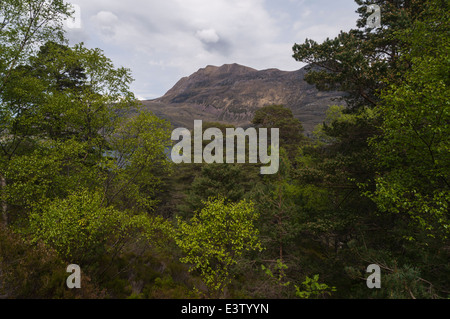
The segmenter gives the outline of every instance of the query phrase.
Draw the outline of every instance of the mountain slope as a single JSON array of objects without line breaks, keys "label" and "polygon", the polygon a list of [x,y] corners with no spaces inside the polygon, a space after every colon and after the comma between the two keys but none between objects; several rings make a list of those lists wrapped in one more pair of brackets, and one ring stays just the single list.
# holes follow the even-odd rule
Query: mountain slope
[{"label": "mountain slope", "polygon": [[256,110],[266,105],[275,104],[281,104],[291,109],[295,117],[301,121],[307,133],[311,132],[315,126],[323,121],[326,111],[330,105],[343,102],[332,100],[342,96],[337,92],[320,92],[313,86],[304,82],[305,68],[291,72],[272,69],[259,71],[254,69],[236,64],[227,64],[220,67],[208,66],[199,70],[190,76],[182,78],[164,96],[154,100],[142,101],[145,106],[159,116],[170,120],[175,127],[181,127],[192,128],[194,120],[215,121],[222,122],[244,127],[249,125]]}]

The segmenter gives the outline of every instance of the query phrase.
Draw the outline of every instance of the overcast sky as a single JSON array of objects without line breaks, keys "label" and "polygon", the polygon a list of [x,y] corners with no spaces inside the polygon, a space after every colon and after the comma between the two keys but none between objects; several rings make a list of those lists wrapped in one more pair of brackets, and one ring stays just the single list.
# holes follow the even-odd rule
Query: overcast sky
[{"label": "overcast sky", "polygon": [[303,43],[307,37],[320,42],[329,37],[336,37],[340,31],[355,28],[357,17],[356,11],[357,6],[353,0],[103,0],[74,0],[68,1],[79,6],[81,26],[76,21],[68,31],[67,35],[72,44],[80,42],[91,48],[100,47],[117,67],[122,66],[131,69],[135,81],[131,88],[139,99],[150,99],[162,96],[182,77],[187,76],[208,65],[220,65],[232,63],[239,63],[259,70],[274,68],[289,71],[300,69],[303,65],[292,58],[292,46],[296,43]]}]

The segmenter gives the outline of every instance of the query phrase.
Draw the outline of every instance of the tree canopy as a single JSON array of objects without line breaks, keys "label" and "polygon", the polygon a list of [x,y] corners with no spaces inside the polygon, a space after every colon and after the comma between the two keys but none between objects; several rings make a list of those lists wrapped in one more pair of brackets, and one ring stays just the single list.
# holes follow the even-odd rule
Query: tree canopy
[{"label": "tree canopy", "polygon": [[[301,122],[283,105],[268,105],[256,111],[251,125],[257,128],[280,128],[279,170],[274,175],[260,175],[258,164],[174,164],[170,159],[172,124],[142,107],[130,88],[133,79],[129,69],[115,66],[101,49],[68,44],[61,24],[71,14],[71,6],[60,0],[4,0],[0,2],[0,203],[2,218],[0,225],[0,298],[234,298],[238,299],[295,298],[425,298],[446,299],[450,292],[449,237],[450,162],[449,127],[449,13],[447,1],[357,0],[359,17],[355,28],[319,43],[311,39],[293,46],[293,58],[308,65],[305,79],[320,90],[340,90],[344,99],[329,107],[324,119],[311,136],[304,136]],[[67,265],[76,263],[82,268],[82,290],[75,291],[65,287]],[[368,266],[376,264],[382,272],[380,289],[368,289]],[[369,5],[377,4],[381,9],[381,28],[367,23]],[[231,125],[224,123],[205,123],[204,128],[218,128],[223,134]]]}]

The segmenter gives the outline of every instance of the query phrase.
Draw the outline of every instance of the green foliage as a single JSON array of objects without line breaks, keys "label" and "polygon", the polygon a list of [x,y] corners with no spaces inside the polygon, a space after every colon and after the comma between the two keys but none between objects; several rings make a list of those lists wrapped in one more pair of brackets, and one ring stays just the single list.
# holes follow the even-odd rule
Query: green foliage
[{"label": "green foliage", "polygon": [[[276,263],[273,268],[274,268],[274,271],[273,271],[269,268],[263,265],[261,265],[261,269],[265,272],[265,274],[276,281],[278,285],[285,287],[290,285],[290,282],[285,282],[285,272],[288,268],[289,267],[285,264],[279,259],[277,259]],[[274,272],[278,274],[278,276],[275,276]]]},{"label": "green foliage", "polygon": [[395,38],[395,33],[410,26],[424,7],[423,1],[396,1],[382,0],[374,2],[381,7],[382,20],[381,18],[382,27],[374,30],[365,27],[369,14],[366,7],[375,1],[357,0],[359,6],[358,11],[360,18],[357,24],[359,28],[340,33],[336,38],[326,40],[320,44],[313,40],[307,38],[304,44],[295,44],[293,48],[294,53],[293,57],[297,60],[309,64],[310,71],[304,78],[321,90],[339,90],[347,93],[345,99],[350,108],[357,109],[364,106],[374,107],[379,101],[377,94],[385,85],[381,79],[397,80],[401,78],[401,72],[408,68],[399,59],[399,52],[404,44],[400,39]]},{"label": "green foliage", "polygon": [[132,80],[128,70],[123,68],[115,69],[110,59],[106,58],[100,49],[86,49],[82,44],[76,45],[72,48],[51,42],[47,42],[36,55],[11,70],[10,74],[1,91],[2,101],[1,115],[3,133],[8,133],[8,138],[3,141],[5,155],[12,156],[18,151],[17,147],[26,139],[47,138],[62,140],[73,138],[84,141],[88,141],[98,150],[104,148],[105,136],[110,135],[114,127],[114,122],[119,119],[117,111],[135,104],[134,97],[127,89]]},{"label": "green foliage", "polygon": [[336,287],[329,287],[328,285],[319,283],[319,275],[314,275],[313,278],[308,277],[302,282],[301,287],[295,285],[296,292],[296,296],[302,299],[306,299],[317,298],[327,295],[331,295],[331,293],[336,291]]},{"label": "green foliage", "polygon": [[402,51],[402,60],[412,65],[404,76],[405,80],[399,84],[393,83],[383,91],[382,100],[376,110],[384,120],[381,126],[382,135],[372,139],[372,145],[376,151],[380,169],[385,170],[376,180],[376,189],[371,195],[382,211],[408,214],[414,223],[431,235],[446,239],[450,233],[449,209],[450,187],[448,179],[450,175],[450,146],[448,137],[450,133],[450,104],[449,77],[450,65],[448,59],[449,44],[448,39],[449,16],[448,6],[439,1],[430,1],[430,5],[424,13],[424,21],[418,21],[410,28],[398,33],[397,37],[406,43]]},{"label": "green foliage", "polygon": [[4,85],[9,79],[11,72],[18,64],[22,62],[34,53],[35,47],[48,41],[64,42],[62,24],[63,20],[70,16],[70,5],[61,0],[50,1],[42,0],[3,0],[0,4],[0,73],[2,76],[0,79],[0,94]]},{"label": "green foliage", "polygon": [[[359,29],[343,32],[335,39],[328,39],[321,44],[309,39],[303,45],[294,45],[294,58],[310,64],[306,80],[321,90],[339,90],[344,92],[348,107],[331,106],[326,121],[316,131],[316,135],[309,145],[303,145],[296,159],[296,174],[300,189],[300,222],[304,236],[303,245],[311,245],[313,241],[320,247],[321,263],[333,266],[326,271],[334,282],[344,285],[337,291],[346,297],[383,298],[433,298],[437,296],[432,292],[424,293],[423,282],[443,293],[448,286],[447,267],[439,261],[449,255],[442,251],[447,244],[424,237],[425,233],[445,240],[448,233],[448,186],[446,179],[449,174],[447,137],[448,83],[448,5],[441,1],[356,1],[359,5]],[[406,283],[388,275],[389,287],[378,292],[368,292],[364,284],[359,290],[360,283],[342,280],[343,269],[352,266],[364,268],[374,260],[383,260],[388,255],[392,263],[398,262],[398,269],[404,269],[408,289],[404,289]],[[367,5],[377,3],[382,9],[382,28],[374,29],[365,28],[368,15]],[[369,257],[356,251],[369,249],[374,253]],[[307,261],[308,267],[312,267],[314,258]],[[414,265],[414,270],[408,270],[408,265]],[[310,256],[303,254],[303,261]]]},{"label": "green foliage", "polygon": [[166,152],[171,145],[170,134],[170,123],[157,117],[149,112],[143,111],[128,120],[116,129],[110,139],[107,161],[105,168],[108,169],[108,177],[105,183],[107,202],[123,209],[134,209],[152,211],[158,202],[156,194],[161,184],[161,177],[170,173],[171,169],[171,163]]},{"label": "green foliage", "polygon": [[[128,86],[133,80],[128,69],[116,68],[100,49],[87,49],[82,43],[69,47],[63,36],[62,21],[69,13],[69,6],[60,1],[29,0],[23,1],[7,1],[0,2],[0,154],[1,206],[4,224],[19,231],[26,245],[28,240],[55,255],[63,263],[78,263],[86,273],[93,276],[96,283],[111,287],[127,282],[129,278],[116,278],[128,265],[122,258],[125,251],[133,250],[144,242],[152,248],[166,246],[173,234],[173,227],[169,221],[147,215],[159,203],[156,194],[162,177],[171,171],[166,151],[170,144],[170,124],[147,112],[141,112],[136,116],[130,111],[136,109],[137,101]],[[24,258],[34,258],[32,251]]]},{"label": "green foliage", "polygon": [[83,272],[83,289],[68,290],[65,284],[68,274],[66,270],[68,264],[61,259],[54,250],[50,249],[41,243],[33,244],[25,241],[23,237],[0,224],[0,297],[12,299],[76,299],[81,298],[85,299],[106,297],[105,293],[92,283],[88,275]]},{"label": "green foliage", "polygon": [[93,187],[101,185],[102,176],[101,172],[93,170],[91,166],[86,163],[86,158],[89,151],[87,144],[71,140],[64,142],[56,142],[49,140],[38,143],[33,152],[25,155],[13,157],[9,162],[4,175],[8,181],[5,190],[9,204],[21,208],[23,212],[25,209],[29,210],[34,204],[46,199],[50,200],[59,197],[64,197],[68,191],[76,189],[79,187]]},{"label": "green foliage", "polygon": [[227,203],[224,198],[216,198],[205,202],[205,207],[192,218],[189,223],[178,220],[178,232],[176,239],[177,243],[186,255],[180,260],[191,265],[190,271],[198,271],[202,279],[212,293],[220,293],[232,280],[231,268],[237,263],[237,258],[247,251],[262,250],[258,237],[258,231],[253,225],[258,216],[254,210],[253,203],[244,200],[237,203]]},{"label": "green foliage", "polygon": [[270,259],[284,261],[285,255],[289,255],[289,250],[292,246],[295,238],[299,233],[298,217],[299,213],[298,203],[299,189],[292,177],[292,167],[285,149],[280,148],[280,168],[277,174],[267,176],[260,182],[254,186],[249,196],[256,204],[255,209],[261,214],[257,224],[261,234],[261,239],[267,249],[264,253]]},{"label": "green foliage", "polygon": [[[81,43],[72,48],[52,42],[48,42],[41,46],[39,52],[11,70],[2,87],[0,111],[1,124],[0,135],[0,173],[4,178],[3,197],[8,205],[14,205],[18,211],[27,208],[35,201],[66,196],[71,190],[89,187],[101,187],[102,182],[108,182],[104,155],[105,151],[111,148],[111,137],[117,134],[122,118],[118,112],[135,104],[134,96],[128,89],[131,78],[127,69],[115,69],[110,60],[104,56],[100,49],[85,49]],[[156,155],[164,152],[153,149]]]},{"label": "green foliage", "polygon": [[183,204],[178,207],[183,216],[191,216],[192,212],[200,210],[204,207],[204,202],[210,198],[216,196],[226,197],[229,201],[238,202],[244,198],[246,194],[251,189],[253,181],[258,178],[255,168],[240,164],[223,164],[213,163],[202,166],[199,173],[195,177],[189,186]]},{"label": "green foliage", "polygon": [[368,107],[351,114],[344,112],[344,108],[340,106],[332,106],[328,112],[326,120],[316,129],[316,138],[308,145],[302,146],[300,155],[296,159],[296,169],[294,174],[298,189],[298,203],[300,230],[309,238],[314,237],[320,241],[322,246],[327,250],[333,247],[336,254],[341,244],[356,236],[355,231],[363,231],[367,224],[373,223],[373,218],[376,213],[376,207],[369,199],[362,196],[363,192],[359,189],[358,184],[366,181],[373,176],[374,172],[373,164],[371,160],[372,154],[366,139],[373,126],[373,113]]},{"label": "green foliage", "polygon": [[[0,298],[201,298],[207,288],[207,297],[268,298],[441,298],[449,294],[450,267],[448,263],[449,215],[449,120],[448,3],[436,0],[422,1],[359,0],[357,28],[319,44],[309,39],[294,48],[294,59],[310,64],[306,80],[321,90],[341,90],[347,106],[331,106],[323,124],[318,126],[312,139],[304,138],[302,124],[282,105],[268,105],[256,111],[253,126],[281,129],[280,167],[277,175],[259,176],[258,165],[197,164],[172,166],[169,160],[171,124],[140,108],[129,86],[133,80],[128,69],[115,67],[100,49],[88,49],[82,43],[70,47],[63,35],[62,21],[69,16],[70,6],[59,0],[5,0],[0,2],[0,206],[3,222],[0,226]],[[67,264],[78,263],[83,269],[83,290],[72,291],[65,288]],[[365,268],[372,263],[382,266],[382,289],[367,289]],[[382,9],[382,28],[366,28],[368,4],[377,3]],[[223,134],[230,125],[205,122],[203,128],[219,128]]]},{"label": "green foliage", "polygon": [[[302,299],[307,299],[323,297],[332,295],[332,292],[336,292],[336,287],[330,287],[326,284],[322,283],[319,283],[319,275],[315,274],[312,278],[306,276],[306,280],[302,282],[300,286],[296,285],[293,285],[295,289],[295,296]],[[278,272],[278,276],[276,277],[269,267],[268,269],[263,265],[261,265],[262,270],[264,271],[266,275],[276,282],[277,285],[281,287],[288,287],[291,285],[291,281],[286,281],[285,271],[290,268],[279,259],[278,258],[274,267],[274,271]]]},{"label": "green foliage", "polygon": [[303,127],[300,121],[294,117],[292,111],[282,105],[269,105],[261,108],[256,111],[252,122],[256,127],[267,128],[278,128],[280,131],[280,147],[283,147],[288,153],[291,158],[294,157],[300,143],[304,140],[303,131]]},{"label": "green foliage", "polygon": [[102,194],[98,192],[81,191],[70,195],[64,199],[59,199],[36,207],[30,217],[30,228],[34,241],[41,240],[56,250],[63,259],[82,266],[87,265],[103,254],[110,254],[117,249],[138,229],[150,230],[152,224],[146,216],[142,215],[131,216],[124,212],[119,211],[111,207],[104,207]]}]

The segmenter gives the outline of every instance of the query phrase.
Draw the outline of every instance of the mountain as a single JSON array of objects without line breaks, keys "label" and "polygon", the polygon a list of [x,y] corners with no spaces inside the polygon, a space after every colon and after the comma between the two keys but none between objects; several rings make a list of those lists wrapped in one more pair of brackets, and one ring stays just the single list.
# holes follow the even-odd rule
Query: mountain
[{"label": "mountain", "polygon": [[222,122],[242,127],[249,126],[255,111],[263,106],[273,104],[281,104],[291,109],[295,117],[302,122],[306,133],[310,133],[316,125],[324,120],[326,111],[331,104],[344,103],[334,99],[341,97],[343,93],[335,92],[319,92],[313,85],[309,85],[304,79],[306,72],[305,68],[295,71],[283,71],[276,69],[258,70],[237,64],[227,64],[220,67],[214,66],[208,66],[199,70],[190,76],[181,79],[162,97],[152,100],[142,101],[143,105],[160,117],[168,120],[176,127],[192,128],[194,120]]}]

